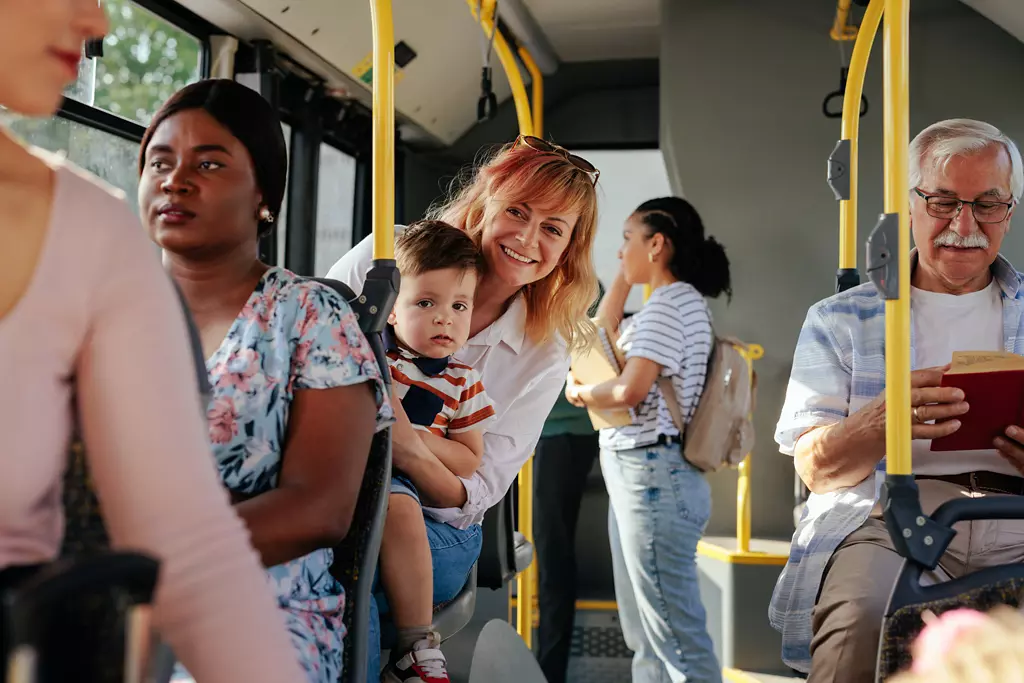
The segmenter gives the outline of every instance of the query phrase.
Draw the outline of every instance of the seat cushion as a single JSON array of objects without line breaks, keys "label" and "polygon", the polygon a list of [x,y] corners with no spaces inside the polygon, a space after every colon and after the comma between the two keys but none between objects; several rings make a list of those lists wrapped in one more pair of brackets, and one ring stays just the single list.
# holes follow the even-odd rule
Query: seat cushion
[{"label": "seat cushion", "polygon": [[911,646],[923,629],[922,615],[927,609],[937,615],[953,609],[966,608],[987,611],[999,605],[1021,606],[1024,587],[1024,578],[1017,577],[975,589],[958,596],[930,602],[908,605],[899,609],[884,622],[882,644],[879,654],[878,670],[881,681],[909,667],[912,660]]},{"label": "seat cushion", "polygon": [[533,559],[534,547],[520,531],[514,532],[515,561],[515,569],[517,574],[522,572],[529,566]]},{"label": "seat cushion", "polygon": [[440,633],[442,641],[451,637],[464,628],[471,620],[475,611],[477,584],[477,568],[474,564],[468,582],[454,599],[435,610],[434,617],[434,627]]}]

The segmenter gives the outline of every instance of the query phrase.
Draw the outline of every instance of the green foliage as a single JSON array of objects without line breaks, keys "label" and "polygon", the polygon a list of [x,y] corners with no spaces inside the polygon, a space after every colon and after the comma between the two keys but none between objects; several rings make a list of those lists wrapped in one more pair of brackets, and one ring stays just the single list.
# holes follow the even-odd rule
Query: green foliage
[{"label": "green foliage", "polygon": [[[104,56],[96,60],[81,60],[78,81],[66,88],[66,96],[145,125],[164,101],[180,88],[200,78],[201,43],[195,38],[127,0],[104,0],[110,27],[104,42]],[[13,132],[28,142],[44,149],[64,152],[71,161],[124,191],[133,207],[138,180],[136,166],[137,144],[93,128],[60,118],[32,119],[16,116],[0,109],[0,122],[8,125]]]},{"label": "green foliage", "polygon": [[146,125],[162,103],[183,86],[200,79],[201,43],[194,37],[172,26],[162,19],[126,0],[106,0],[105,5],[110,24],[110,30],[104,41],[104,55],[96,64],[94,106]]}]

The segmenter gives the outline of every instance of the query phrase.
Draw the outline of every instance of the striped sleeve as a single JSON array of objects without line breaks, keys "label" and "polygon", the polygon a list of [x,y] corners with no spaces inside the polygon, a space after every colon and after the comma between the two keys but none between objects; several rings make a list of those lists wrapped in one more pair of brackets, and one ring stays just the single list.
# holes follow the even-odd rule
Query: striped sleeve
[{"label": "striped sleeve", "polygon": [[653,296],[636,316],[636,320],[630,331],[630,345],[625,355],[627,360],[634,357],[648,359],[664,367],[662,375],[669,376],[679,374],[687,345],[696,333],[710,341],[710,327],[705,303],[699,293],[690,287],[671,296]]},{"label": "striped sleeve", "polygon": [[793,455],[797,439],[811,428],[835,424],[849,415],[853,373],[843,360],[844,355],[827,316],[827,312],[820,306],[814,306],[808,312],[796,345],[790,378],[784,403],[774,436],[782,454]]},{"label": "striped sleeve", "polygon": [[448,433],[458,433],[473,430],[483,431],[496,420],[496,413],[485,391],[480,374],[475,369],[469,369],[466,373],[466,382],[459,398],[459,404],[448,425]]}]

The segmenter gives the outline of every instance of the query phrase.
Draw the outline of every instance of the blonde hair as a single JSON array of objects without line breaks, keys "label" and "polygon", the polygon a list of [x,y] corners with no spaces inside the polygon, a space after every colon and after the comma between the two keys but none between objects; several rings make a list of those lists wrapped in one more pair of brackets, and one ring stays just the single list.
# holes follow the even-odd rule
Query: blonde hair
[{"label": "blonde hair", "polygon": [[572,350],[584,347],[597,331],[586,314],[598,294],[598,284],[591,255],[597,224],[597,206],[596,189],[589,175],[558,154],[538,151],[527,146],[511,143],[501,147],[489,160],[478,164],[462,180],[456,179],[448,200],[428,210],[428,218],[444,221],[465,231],[479,247],[483,230],[494,218],[513,204],[524,202],[553,205],[559,213],[578,213],[578,218],[560,262],[549,275],[522,288],[527,310],[526,333],[531,340],[544,341],[558,333]]},{"label": "blonde hair", "polygon": [[936,662],[934,652],[924,652],[915,646],[915,669],[919,659],[928,658],[926,670],[902,672],[888,679],[888,683],[1024,683],[1024,616],[1018,610],[1002,605],[986,613],[982,621],[957,635],[950,647],[945,648]]}]

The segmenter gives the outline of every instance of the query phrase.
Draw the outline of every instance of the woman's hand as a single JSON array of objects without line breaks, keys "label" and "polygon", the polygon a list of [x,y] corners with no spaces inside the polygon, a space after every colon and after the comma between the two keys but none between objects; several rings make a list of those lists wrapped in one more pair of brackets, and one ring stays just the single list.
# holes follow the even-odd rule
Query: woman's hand
[{"label": "woman's hand", "polygon": [[582,386],[576,379],[571,371],[567,375],[565,391],[565,398],[573,406],[582,408],[586,406],[581,397],[579,391]]}]

